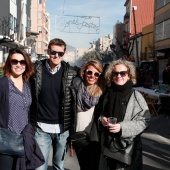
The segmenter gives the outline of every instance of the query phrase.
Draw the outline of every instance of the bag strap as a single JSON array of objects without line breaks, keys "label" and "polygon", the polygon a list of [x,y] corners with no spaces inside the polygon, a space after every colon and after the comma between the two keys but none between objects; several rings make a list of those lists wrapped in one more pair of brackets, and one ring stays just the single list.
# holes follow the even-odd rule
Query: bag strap
[{"label": "bag strap", "polygon": [[[110,141],[112,141],[114,146],[117,150],[122,151],[126,150],[131,144],[131,143],[126,145],[125,147],[121,146],[123,147],[121,148],[116,145],[116,140],[115,142],[116,138],[112,138],[112,140]],[[118,141],[121,143],[121,140]]]}]

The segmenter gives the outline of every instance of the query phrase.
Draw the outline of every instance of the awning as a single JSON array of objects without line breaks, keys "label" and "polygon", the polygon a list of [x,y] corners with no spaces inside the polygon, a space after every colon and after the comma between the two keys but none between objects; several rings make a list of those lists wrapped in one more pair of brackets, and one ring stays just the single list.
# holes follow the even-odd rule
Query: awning
[{"label": "awning", "polygon": [[[0,40],[0,45],[6,46],[10,48],[14,48],[18,47],[18,43],[14,42],[15,41],[11,39],[6,36],[7,37],[5,37],[1,39]],[[20,45],[22,49],[23,46],[24,45]]]}]

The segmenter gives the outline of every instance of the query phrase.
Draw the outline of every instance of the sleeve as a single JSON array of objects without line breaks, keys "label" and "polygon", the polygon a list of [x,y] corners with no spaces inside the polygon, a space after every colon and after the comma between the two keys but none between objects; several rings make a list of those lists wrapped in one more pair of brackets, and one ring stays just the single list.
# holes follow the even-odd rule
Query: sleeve
[{"label": "sleeve", "polygon": [[149,126],[150,122],[150,112],[146,102],[142,95],[138,92],[135,92],[134,97],[133,99],[129,101],[128,105],[129,105],[125,113],[129,115],[129,117],[125,115],[125,119],[121,122],[120,122],[122,133],[121,139],[122,138],[133,138],[140,134]]}]

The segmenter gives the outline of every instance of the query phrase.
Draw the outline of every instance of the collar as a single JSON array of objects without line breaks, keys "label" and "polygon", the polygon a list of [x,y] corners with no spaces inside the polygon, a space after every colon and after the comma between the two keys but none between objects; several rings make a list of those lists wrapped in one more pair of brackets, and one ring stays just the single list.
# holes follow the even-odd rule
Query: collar
[{"label": "collar", "polygon": [[52,69],[49,64],[49,60],[46,60],[46,61],[45,65],[47,69],[51,74],[56,74],[54,73],[58,72],[61,67],[61,63],[56,66],[56,67]]}]

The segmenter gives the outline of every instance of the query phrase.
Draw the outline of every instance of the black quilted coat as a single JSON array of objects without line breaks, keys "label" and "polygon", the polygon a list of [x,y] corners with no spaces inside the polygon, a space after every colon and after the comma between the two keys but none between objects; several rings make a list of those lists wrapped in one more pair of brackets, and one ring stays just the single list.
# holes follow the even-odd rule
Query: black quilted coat
[{"label": "black quilted coat", "polygon": [[[74,112],[74,100],[71,99],[73,99],[71,87],[72,79],[77,75],[77,71],[67,63],[63,61],[60,63],[63,65],[64,69],[62,81],[62,98],[59,100],[62,100],[61,110],[62,112],[62,120],[64,127],[64,131],[70,130],[71,127],[73,122],[74,115],[73,110]],[[37,61],[35,64],[35,73],[32,78],[31,76],[30,82],[32,94],[33,101],[30,110],[30,120],[35,126],[36,124],[37,112],[38,96],[41,89],[42,71],[42,65],[47,61],[45,60],[40,60],[42,61]]]}]

